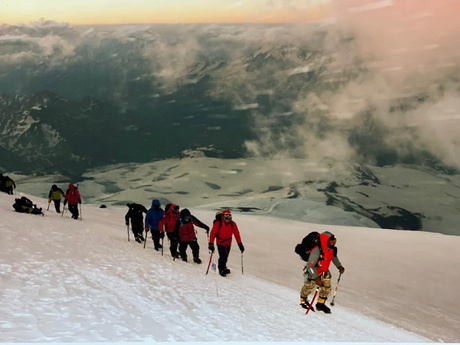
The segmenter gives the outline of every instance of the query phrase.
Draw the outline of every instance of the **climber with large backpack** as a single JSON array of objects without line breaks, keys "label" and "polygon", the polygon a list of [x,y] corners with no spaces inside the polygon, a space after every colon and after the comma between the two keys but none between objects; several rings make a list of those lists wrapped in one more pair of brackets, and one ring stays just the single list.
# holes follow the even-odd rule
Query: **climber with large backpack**
[{"label": "climber with large backpack", "polygon": [[[306,263],[304,270],[304,284],[300,292],[300,305],[305,309],[314,311],[313,307],[309,303],[308,296],[316,286],[319,293],[318,300],[316,304],[316,310],[321,311],[327,314],[331,313],[330,308],[324,304],[332,290],[331,281],[332,277],[328,267],[332,261],[342,275],[345,270],[340,261],[337,255],[336,239],[334,235],[328,231],[319,234],[318,232],[312,232],[305,237],[300,244],[295,247],[295,251]],[[314,303],[316,292],[311,303]]]}]

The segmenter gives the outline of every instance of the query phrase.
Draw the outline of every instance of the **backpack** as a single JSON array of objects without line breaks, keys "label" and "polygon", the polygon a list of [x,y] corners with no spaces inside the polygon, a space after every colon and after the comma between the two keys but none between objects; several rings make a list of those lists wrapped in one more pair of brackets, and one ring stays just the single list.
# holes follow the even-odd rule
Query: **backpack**
[{"label": "backpack", "polygon": [[308,261],[310,252],[313,249],[318,246],[322,255],[322,251],[320,243],[320,234],[317,232],[311,232],[305,237],[304,238],[301,243],[296,245],[295,250],[295,254],[296,252],[300,256],[302,260],[307,261]]},{"label": "backpack", "polygon": [[39,209],[33,204],[31,200],[26,197],[23,196],[23,197],[15,199],[15,204],[13,204],[13,208],[14,208],[16,212],[24,213],[41,214],[42,214],[42,210],[41,208]]}]

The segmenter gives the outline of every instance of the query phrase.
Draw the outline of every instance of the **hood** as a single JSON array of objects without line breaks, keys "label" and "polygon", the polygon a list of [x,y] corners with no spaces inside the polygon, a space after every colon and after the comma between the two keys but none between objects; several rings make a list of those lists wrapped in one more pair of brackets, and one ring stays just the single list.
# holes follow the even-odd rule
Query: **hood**
[{"label": "hood", "polygon": [[186,223],[190,222],[191,213],[190,212],[188,209],[183,209],[182,211],[181,209],[180,215],[183,222]]},{"label": "hood", "polygon": [[177,214],[179,213],[179,206],[175,204],[171,204],[169,211],[172,213]]},{"label": "hood", "polygon": [[159,201],[160,200],[154,199],[152,202],[152,208],[157,207],[161,205]]},{"label": "hood", "polygon": [[320,234],[320,239],[321,245],[323,249],[332,248],[335,246],[335,242],[331,245],[329,242],[329,241],[334,240],[336,240],[334,235],[330,232],[328,231],[326,231]]}]

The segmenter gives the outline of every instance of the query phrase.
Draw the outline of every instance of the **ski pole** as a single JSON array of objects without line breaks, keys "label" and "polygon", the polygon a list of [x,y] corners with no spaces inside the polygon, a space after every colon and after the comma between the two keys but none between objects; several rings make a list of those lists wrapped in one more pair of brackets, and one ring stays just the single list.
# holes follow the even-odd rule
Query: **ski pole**
[{"label": "ski pole", "polygon": [[243,267],[243,253],[241,253],[241,266],[242,274],[244,274]]},{"label": "ski pole", "polygon": [[211,253],[209,261],[206,272],[206,276],[208,274],[212,259],[213,253],[215,251],[211,251]]},{"label": "ski pole", "polygon": [[334,306],[334,301],[337,294],[337,291],[339,284],[342,273],[340,273],[337,281],[336,287],[334,293],[333,298],[331,302],[331,306]]},{"label": "ski pole", "polygon": [[127,225],[127,231],[128,239],[128,243],[130,241],[129,230],[129,224],[125,224]]},{"label": "ski pole", "polygon": [[310,304],[308,307],[307,311],[306,311],[305,315],[307,315],[310,310],[311,309],[314,302],[318,294],[320,288],[321,287],[317,286],[316,291]]}]

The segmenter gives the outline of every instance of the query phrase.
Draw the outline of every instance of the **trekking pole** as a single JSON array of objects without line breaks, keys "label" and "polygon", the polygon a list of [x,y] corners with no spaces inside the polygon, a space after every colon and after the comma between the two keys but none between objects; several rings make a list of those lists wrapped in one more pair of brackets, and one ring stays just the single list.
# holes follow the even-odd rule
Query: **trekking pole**
[{"label": "trekking pole", "polygon": [[65,213],[66,205],[64,205],[63,210],[61,214],[61,217],[63,217],[64,211]]},{"label": "trekking pole", "polygon": [[336,287],[334,293],[333,298],[331,302],[331,306],[334,306],[334,301],[337,294],[337,291],[339,284],[342,273],[340,273],[337,281]]},{"label": "trekking pole", "polygon": [[47,212],[48,210],[49,212],[50,203],[52,202],[48,202]]},{"label": "trekking pole", "polygon": [[213,253],[215,251],[211,251],[211,253],[209,261],[206,272],[206,276],[208,274],[212,259]]},{"label": "trekking pole", "polygon": [[127,224],[127,228],[128,242],[130,242],[129,229],[129,224]]},{"label": "trekking pole", "polygon": [[81,204],[79,204],[80,212],[80,221],[82,221],[82,211]]},{"label": "trekking pole", "polygon": [[145,231],[144,247],[144,250],[146,248],[146,244],[148,235],[148,231],[146,230]]},{"label": "trekking pole", "polygon": [[161,239],[161,254],[163,257],[163,249],[164,245],[163,247],[164,239],[164,232],[163,234],[162,232],[163,236]]},{"label": "trekking pole", "polygon": [[243,253],[241,253],[241,264],[242,276],[244,274],[243,267]]},{"label": "trekking pole", "polygon": [[305,315],[307,315],[310,310],[311,309],[314,302],[318,294],[320,287],[321,286],[317,286],[316,291],[310,304],[308,307],[307,311],[306,311]]}]

